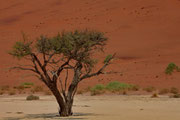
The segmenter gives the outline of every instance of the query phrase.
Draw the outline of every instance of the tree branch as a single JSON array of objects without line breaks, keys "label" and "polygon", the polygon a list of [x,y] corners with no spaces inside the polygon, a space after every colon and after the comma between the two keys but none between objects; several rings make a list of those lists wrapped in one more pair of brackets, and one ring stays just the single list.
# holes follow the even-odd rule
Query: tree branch
[{"label": "tree branch", "polygon": [[[39,66],[48,80],[50,81],[51,79],[49,75],[47,74],[47,70],[46,69],[41,63],[37,56],[34,54],[32,54],[32,59],[37,62]],[[37,67],[37,66],[36,65],[36,67]],[[42,74],[41,73],[41,75],[42,75]]]},{"label": "tree branch", "polygon": [[65,85],[65,92],[67,89],[67,83],[69,73],[68,75],[69,72],[68,71],[68,68],[66,72]]},{"label": "tree branch", "polygon": [[9,69],[13,69],[26,70],[31,71],[37,73],[37,71],[33,69],[29,68],[17,67],[12,67]]},{"label": "tree branch", "polygon": [[66,65],[68,65],[71,58],[69,58],[65,63],[61,65],[57,71],[57,75],[58,77]]},{"label": "tree branch", "polygon": [[41,72],[40,72],[34,59],[33,58],[32,56],[32,61],[34,65],[34,67],[36,71],[40,76],[40,78],[39,79],[45,83],[47,85],[48,85],[46,80],[45,79],[45,78]]},{"label": "tree branch", "polygon": [[103,71],[110,63],[110,61],[114,58],[115,54],[108,60],[108,62],[103,65],[97,72],[89,74],[89,73],[86,74],[81,77],[80,80],[81,81],[84,79],[89,78],[95,76],[97,76],[101,74],[104,74]]},{"label": "tree branch", "polygon": [[[54,53],[50,54],[48,60],[44,59],[44,63],[43,67],[46,67],[48,63],[50,63],[51,58],[55,55],[55,51]],[[45,57],[44,56],[44,58],[45,58]]]}]

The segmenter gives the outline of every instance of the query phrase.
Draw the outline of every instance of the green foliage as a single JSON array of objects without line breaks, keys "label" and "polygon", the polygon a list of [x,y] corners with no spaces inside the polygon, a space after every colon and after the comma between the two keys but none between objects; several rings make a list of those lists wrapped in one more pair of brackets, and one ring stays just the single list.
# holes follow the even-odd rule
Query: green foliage
[{"label": "green foliage", "polygon": [[101,84],[99,84],[95,85],[92,89],[92,90],[96,89],[94,90],[104,90],[105,88],[105,86]]},{"label": "green foliage", "polygon": [[115,82],[109,82],[111,83],[107,84],[106,89],[111,91],[115,91],[126,90],[132,90],[132,89],[135,85],[128,84],[124,83],[121,83],[117,81],[113,81]]},{"label": "green foliage", "polygon": [[104,42],[108,39],[104,37],[102,33],[93,31],[87,31],[89,30],[80,31],[76,30],[72,32],[63,32],[54,37],[49,38],[44,36],[41,36],[41,37],[37,39],[36,47],[38,51],[38,52],[47,54],[51,52],[61,53],[65,56],[74,55],[70,57],[72,57],[76,60],[80,58],[78,57],[87,57],[90,55],[90,51],[94,50],[95,49],[102,49],[101,47],[105,45],[105,43]]},{"label": "green foliage", "polygon": [[35,84],[31,82],[24,82],[26,83],[22,83],[22,85],[26,85],[33,86]]},{"label": "green foliage", "polygon": [[92,88],[90,89],[91,93],[91,95],[96,95],[104,93],[105,87],[105,86],[101,84],[97,84],[99,85],[96,85]]},{"label": "green foliage", "polygon": [[165,71],[165,73],[171,75],[174,70],[178,71],[179,73],[180,69],[175,63],[170,63],[167,67]]},{"label": "green foliage", "polygon": [[112,59],[113,55],[109,54],[111,55],[106,56],[105,60],[104,61],[105,65],[107,63]]},{"label": "green foliage", "polygon": [[41,35],[40,38],[37,38],[36,47],[36,48],[40,54],[41,53],[49,54],[50,51],[53,50],[52,46],[53,48],[52,39],[51,41],[48,37]]},{"label": "green foliage", "polygon": [[40,99],[39,96],[30,95],[26,97],[26,100],[30,101],[33,100],[39,100]]},{"label": "green foliage", "polygon": [[24,82],[26,83],[22,83],[19,87],[30,88],[35,84],[33,83]]},{"label": "green foliage", "polygon": [[18,93],[22,93],[23,90],[27,88],[32,88],[30,87],[34,86],[34,83],[28,82],[24,82],[26,83],[23,83],[18,86],[14,86],[14,89],[16,89],[20,92]]},{"label": "green foliage", "polygon": [[137,91],[139,90],[139,87],[135,85],[123,83],[117,82],[119,81],[113,81],[115,82],[111,82],[109,83],[105,86],[101,84],[98,84],[94,86],[94,87],[90,89],[91,95],[95,95],[102,94],[106,91],[115,92],[122,92],[123,95],[126,95],[128,90]]},{"label": "green foliage", "polygon": [[[42,53],[40,54],[49,56],[53,54],[60,56],[62,59],[70,59],[82,63],[86,70],[86,72],[90,72],[94,66],[97,62],[97,60],[93,59],[91,55],[97,51],[103,51],[103,48],[107,40],[103,33],[95,31],[83,30],[74,30],[76,31],[68,32],[64,32],[60,33],[53,37],[49,37],[42,35],[32,44],[32,42],[27,42],[26,38],[23,35],[24,41],[22,42],[16,42],[16,43],[13,47],[13,49],[8,53],[11,55],[18,58],[19,59],[23,58],[27,56],[31,56],[33,54]],[[110,60],[107,58],[106,62]]]},{"label": "green foliage", "polygon": [[20,59],[31,54],[32,52],[31,53],[32,49],[31,46],[32,42],[26,42],[28,43],[24,42],[16,42],[14,46],[13,47],[12,51],[9,52],[9,54],[13,56],[18,58],[19,59]]}]

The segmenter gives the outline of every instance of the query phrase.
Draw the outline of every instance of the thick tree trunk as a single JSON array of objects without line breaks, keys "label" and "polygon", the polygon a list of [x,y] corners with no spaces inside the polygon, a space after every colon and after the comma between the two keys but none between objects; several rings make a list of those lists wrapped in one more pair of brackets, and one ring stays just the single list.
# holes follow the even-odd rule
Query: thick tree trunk
[{"label": "thick tree trunk", "polygon": [[73,114],[72,111],[72,107],[73,103],[71,102],[67,102],[69,103],[65,103],[65,107],[60,109],[59,112],[60,116],[71,116]]},{"label": "thick tree trunk", "polygon": [[60,93],[57,88],[53,87],[50,88],[50,89],[55,97],[57,102],[59,106],[59,114],[61,117],[65,117],[70,116],[73,114],[72,112],[73,98],[65,98],[63,99],[62,95]]}]

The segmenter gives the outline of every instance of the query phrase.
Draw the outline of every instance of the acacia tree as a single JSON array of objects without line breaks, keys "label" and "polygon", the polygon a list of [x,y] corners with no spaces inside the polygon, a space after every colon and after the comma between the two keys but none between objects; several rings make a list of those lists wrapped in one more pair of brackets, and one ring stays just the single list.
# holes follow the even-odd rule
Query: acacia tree
[{"label": "acacia tree", "polygon": [[[113,55],[108,55],[105,59],[101,68],[99,68],[95,73],[93,69],[97,61],[92,57],[93,53],[103,51],[104,45],[106,44],[107,38],[100,32],[85,30],[81,31],[77,30],[70,32],[63,32],[53,37],[40,36],[38,39],[33,42],[27,40],[23,34],[23,42],[16,42],[9,54],[21,60],[23,59],[29,61],[30,65],[20,65],[12,68],[17,69],[31,71],[48,87],[55,97],[59,106],[59,112],[60,116],[68,116],[72,115],[72,111],[73,99],[77,89],[79,82],[85,79],[102,74],[104,74],[104,70],[110,63],[111,59],[113,59]],[[69,81],[68,75],[69,77],[69,70],[73,77]]]}]

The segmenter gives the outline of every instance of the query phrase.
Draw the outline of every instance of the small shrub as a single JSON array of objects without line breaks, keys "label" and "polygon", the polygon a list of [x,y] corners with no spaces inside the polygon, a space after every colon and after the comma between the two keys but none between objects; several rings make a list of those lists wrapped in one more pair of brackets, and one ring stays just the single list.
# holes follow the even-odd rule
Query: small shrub
[{"label": "small shrub", "polygon": [[40,99],[39,96],[30,95],[26,97],[26,100],[30,101],[33,100],[39,100]]},{"label": "small shrub", "polygon": [[154,87],[150,86],[143,89],[144,90],[147,92],[152,92],[156,90]]},{"label": "small shrub", "polygon": [[30,82],[26,82],[21,85],[28,85],[33,86],[35,84]]},{"label": "small shrub", "polygon": [[135,85],[131,87],[133,88],[130,90],[135,91],[137,91],[141,88],[139,86]]},{"label": "small shrub", "polygon": [[15,95],[17,93],[14,91],[10,91],[9,90],[8,95]]},{"label": "small shrub", "polygon": [[97,95],[102,94],[106,91],[103,90],[105,90],[105,86],[101,84],[97,84],[99,85],[96,85],[92,88],[90,89],[91,95]]},{"label": "small shrub", "polygon": [[127,95],[127,91],[123,91],[122,95],[123,93],[123,95]]},{"label": "small shrub", "polygon": [[35,83],[30,83],[26,82],[24,83],[23,83],[19,86],[23,86],[25,88],[31,88],[34,84]]},{"label": "small shrub", "polygon": [[180,98],[180,94],[173,94],[175,95],[171,95],[170,98]]},{"label": "small shrub", "polygon": [[2,91],[0,91],[0,95],[3,95],[5,93]]},{"label": "small shrub", "polygon": [[162,95],[166,94],[170,92],[169,89],[165,88],[163,90],[162,88],[159,92],[160,95]]},{"label": "small shrub", "polygon": [[104,90],[105,88],[105,86],[101,84],[97,84],[99,85],[95,85],[92,89],[100,90]]},{"label": "small shrub", "polygon": [[176,88],[174,87],[172,87],[170,91],[171,93],[176,94],[180,91]]},{"label": "small shrub", "polygon": [[119,81],[115,81],[113,82],[109,82],[111,83],[107,84],[106,89],[110,91],[115,91],[128,90],[133,90],[131,89],[135,86],[134,85],[123,83],[117,82]]},{"label": "small shrub", "polygon": [[157,98],[159,96],[157,95],[159,94],[155,93],[153,94],[152,94],[151,98]]},{"label": "small shrub", "polygon": [[91,90],[91,96],[103,94],[105,91],[95,90]]},{"label": "small shrub", "polygon": [[15,112],[18,114],[23,114],[23,112]]},{"label": "small shrub", "polygon": [[168,63],[167,69],[166,67],[165,73],[171,75],[172,73],[173,71],[174,73],[174,70],[178,71],[179,73],[180,69],[175,63],[170,63],[169,65]]}]

